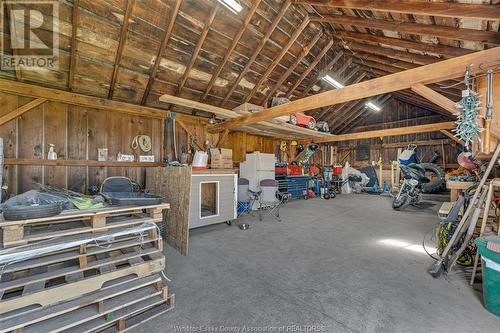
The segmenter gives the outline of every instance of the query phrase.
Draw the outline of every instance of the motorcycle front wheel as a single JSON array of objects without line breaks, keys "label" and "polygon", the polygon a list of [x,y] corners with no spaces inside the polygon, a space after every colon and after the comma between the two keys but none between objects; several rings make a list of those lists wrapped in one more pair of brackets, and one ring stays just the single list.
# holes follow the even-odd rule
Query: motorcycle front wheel
[{"label": "motorcycle front wheel", "polygon": [[411,200],[410,199],[407,193],[399,193],[394,199],[392,203],[392,206],[394,210],[402,210],[406,208],[409,204]]}]

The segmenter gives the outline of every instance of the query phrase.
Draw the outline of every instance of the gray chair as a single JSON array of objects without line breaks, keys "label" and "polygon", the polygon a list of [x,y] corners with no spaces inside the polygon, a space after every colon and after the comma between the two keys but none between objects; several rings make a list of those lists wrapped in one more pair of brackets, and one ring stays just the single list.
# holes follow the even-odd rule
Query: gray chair
[{"label": "gray chair", "polygon": [[288,197],[287,195],[279,191],[279,185],[277,180],[271,179],[265,179],[260,182],[260,187],[261,191],[258,199],[259,203],[259,220],[262,220],[262,216],[264,211],[265,211],[272,217],[279,221],[281,221],[279,213],[280,206],[287,201]]}]

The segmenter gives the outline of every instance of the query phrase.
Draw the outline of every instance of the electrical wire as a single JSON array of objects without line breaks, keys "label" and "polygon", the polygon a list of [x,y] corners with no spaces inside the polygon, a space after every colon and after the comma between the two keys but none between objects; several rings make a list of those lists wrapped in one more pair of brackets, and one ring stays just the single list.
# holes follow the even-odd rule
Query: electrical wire
[{"label": "electrical wire", "polygon": [[[424,234],[422,241],[422,246],[427,255],[431,258],[436,261],[440,259],[435,257],[430,253],[429,253],[425,246],[425,240],[427,236],[430,232],[435,232],[436,228],[436,226],[434,226]],[[438,225],[439,227],[439,224]],[[432,238],[431,239],[432,241]]]}]

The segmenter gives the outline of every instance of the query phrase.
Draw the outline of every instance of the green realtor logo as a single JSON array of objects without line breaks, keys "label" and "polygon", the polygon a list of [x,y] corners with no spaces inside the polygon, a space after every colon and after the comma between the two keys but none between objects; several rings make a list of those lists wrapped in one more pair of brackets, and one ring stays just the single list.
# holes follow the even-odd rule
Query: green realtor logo
[{"label": "green realtor logo", "polygon": [[12,1],[8,0],[6,1],[1,1],[0,16],[2,26],[4,33],[2,36],[0,69],[5,70],[29,70],[50,69],[54,70],[58,69],[59,63],[59,37],[58,26],[59,2],[56,0],[39,0],[35,1],[23,0]]}]

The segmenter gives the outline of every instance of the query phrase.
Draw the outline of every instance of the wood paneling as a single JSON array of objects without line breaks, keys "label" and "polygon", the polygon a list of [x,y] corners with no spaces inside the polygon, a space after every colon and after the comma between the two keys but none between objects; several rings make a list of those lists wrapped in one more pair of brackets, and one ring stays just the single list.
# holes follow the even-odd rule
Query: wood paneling
[{"label": "wood paneling", "polygon": [[[131,148],[131,142],[135,135],[143,134],[151,136],[153,148],[148,154],[155,155],[156,161],[160,161],[162,142],[161,126],[162,120],[76,106],[51,101],[47,101],[16,118],[0,126],[0,134],[4,139],[4,154],[7,162],[4,168],[4,184],[8,186],[8,194],[16,194],[32,189],[35,182],[85,192],[89,185],[99,185],[109,175],[126,175],[144,186],[144,167],[126,167],[92,166],[92,163],[70,163],[74,161],[97,160],[97,148],[108,148],[108,159],[116,161],[118,153],[133,154],[137,161],[140,154],[147,154]],[[1,116],[30,101],[30,98],[0,93]],[[59,160],[66,160],[67,163],[55,163],[37,162],[46,159],[49,144],[54,144]]]}]

